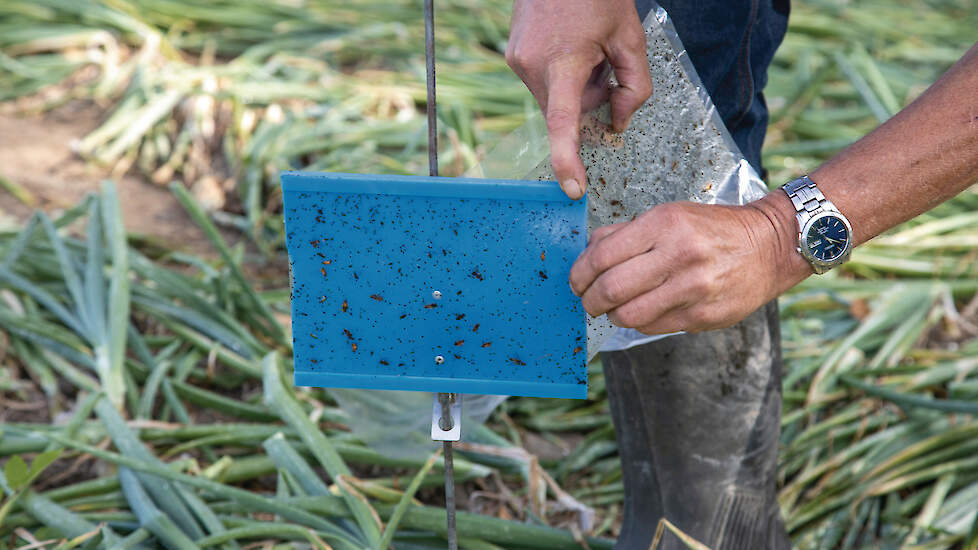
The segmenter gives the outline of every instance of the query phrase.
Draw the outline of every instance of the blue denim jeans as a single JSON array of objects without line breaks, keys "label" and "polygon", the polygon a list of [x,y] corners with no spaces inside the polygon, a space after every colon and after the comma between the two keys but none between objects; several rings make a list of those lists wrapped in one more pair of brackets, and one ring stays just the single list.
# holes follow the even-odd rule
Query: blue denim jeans
[{"label": "blue denim jeans", "polygon": [[[728,129],[744,155],[762,176],[761,151],[768,120],[768,109],[762,92],[767,82],[767,69],[786,32],[789,10],[789,0],[660,0],[659,4],[668,12],[695,68]],[[651,0],[636,0],[636,6],[642,20],[648,14],[652,6]]]}]

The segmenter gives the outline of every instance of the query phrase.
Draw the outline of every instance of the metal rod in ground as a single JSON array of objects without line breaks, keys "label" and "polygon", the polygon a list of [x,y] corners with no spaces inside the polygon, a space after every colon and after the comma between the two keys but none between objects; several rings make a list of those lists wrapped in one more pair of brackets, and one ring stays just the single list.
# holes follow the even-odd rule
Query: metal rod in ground
[{"label": "metal rod in ground", "polygon": [[[437,143],[437,110],[436,103],[433,0],[424,0],[426,74],[428,143],[429,176],[438,176]],[[446,511],[448,550],[457,550],[458,546],[455,519],[455,500],[453,450],[451,441],[443,441],[445,469]],[[439,423],[441,428],[446,431],[452,428],[450,406],[454,399],[454,394],[439,394],[439,400],[442,405],[442,416]]]},{"label": "metal rod in ground", "polygon": [[[457,550],[456,509],[454,479],[453,449],[451,441],[443,441],[443,456],[445,467],[446,528],[446,534],[449,550]],[[444,431],[451,431],[455,424],[451,414],[451,408],[455,403],[457,397],[455,393],[439,393],[437,397],[441,408],[441,415],[438,421],[439,428]]]},{"label": "metal rod in ground", "polygon": [[426,113],[427,113],[429,176],[438,176],[437,143],[437,127],[435,77],[434,29],[433,12],[433,0],[425,0],[424,7],[425,34],[426,73],[427,95]]},{"label": "metal rod in ground", "polygon": [[458,546],[456,528],[456,514],[455,495],[454,478],[453,447],[451,441],[443,441],[443,455],[445,467],[445,485],[446,507],[447,531],[448,546],[449,550],[458,550]]}]

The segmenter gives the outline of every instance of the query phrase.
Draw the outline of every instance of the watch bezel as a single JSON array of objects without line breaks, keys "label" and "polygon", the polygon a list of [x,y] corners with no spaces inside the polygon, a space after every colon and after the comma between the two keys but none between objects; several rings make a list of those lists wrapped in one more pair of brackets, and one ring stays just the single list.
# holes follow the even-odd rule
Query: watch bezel
[{"label": "watch bezel", "polygon": [[[846,217],[840,213],[833,211],[824,211],[811,216],[800,229],[799,242],[799,251],[805,259],[815,266],[823,268],[832,268],[844,263],[850,254],[852,249],[852,229],[850,224]],[[828,261],[824,261],[812,255],[808,246],[808,234],[811,227],[815,222],[827,217],[832,217],[842,221],[847,231],[846,247],[841,253],[832,260]]]}]

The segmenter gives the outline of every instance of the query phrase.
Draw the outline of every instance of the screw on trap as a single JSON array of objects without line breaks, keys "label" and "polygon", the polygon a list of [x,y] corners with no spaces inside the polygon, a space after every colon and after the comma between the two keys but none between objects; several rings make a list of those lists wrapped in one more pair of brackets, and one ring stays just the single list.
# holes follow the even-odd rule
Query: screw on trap
[{"label": "screw on trap", "polygon": [[425,0],[429,177],[289,172],[281,173],[287,243],[292,277],[292,324],[296,386],[433,391],[431,438],[444,444],[449,548],[456,548],[452,443],[461,437],[462,393],[583,398],[587,393],[585,312],[567,283],[571,265],[586,245],[586,202],[567,199],[555,182],[438,177],[432,0]]}]

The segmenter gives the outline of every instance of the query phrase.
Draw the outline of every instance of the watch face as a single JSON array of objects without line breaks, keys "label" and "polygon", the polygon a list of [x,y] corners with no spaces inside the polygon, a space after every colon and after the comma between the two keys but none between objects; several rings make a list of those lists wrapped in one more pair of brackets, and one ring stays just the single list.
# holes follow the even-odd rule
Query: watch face
[{"label": "watch face", "polygon": [[825,263],[830,263],[843,255],[849,247],[850,236],[848,227],[838,216],[827,215],[816,219],[810,224],[806,234],[806,245],[808,254],[816,260]]}]

